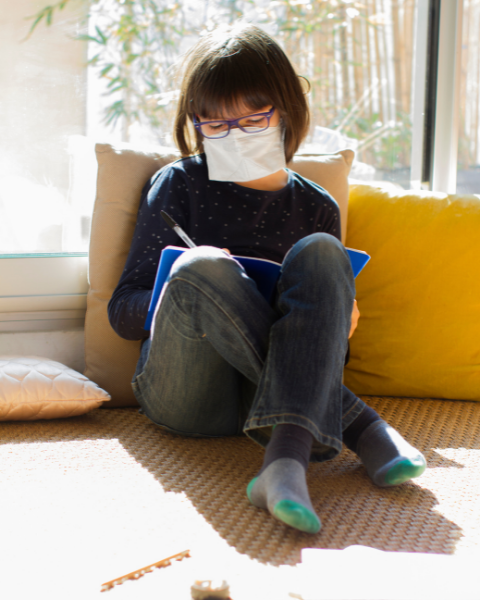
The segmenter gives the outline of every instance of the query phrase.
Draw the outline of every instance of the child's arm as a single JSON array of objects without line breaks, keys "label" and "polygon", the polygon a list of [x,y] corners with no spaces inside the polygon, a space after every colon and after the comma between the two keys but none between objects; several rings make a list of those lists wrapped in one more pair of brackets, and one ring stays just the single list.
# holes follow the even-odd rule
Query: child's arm
[{"label": "child's arm", "polygon": [[178,245],[178,236],[166,224],[161,217],[160,210],[167,210],[183,228],[187,226],[188,200],[188,193],[179,170],[170,164],[160,171],[148,182],[143,190],[135,228],[130,249],[123,272],[108,306],[109,323],[120,337],[130,340],[138,340],[148,337],[148,332],[143,329],[147,315],[161,250],[168,245]]}]

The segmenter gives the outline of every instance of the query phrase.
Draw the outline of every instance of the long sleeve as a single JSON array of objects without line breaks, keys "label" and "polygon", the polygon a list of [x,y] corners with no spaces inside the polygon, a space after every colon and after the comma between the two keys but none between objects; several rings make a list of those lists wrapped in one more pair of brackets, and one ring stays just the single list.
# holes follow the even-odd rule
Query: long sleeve
[{"label": "long sleeve", "polygon": [[324,193],[324,199],[321,204],[323,204],[322,208],[317,217],[317,221],[316,230],[321,232],[328,233],[332,235],[341,241],[341,215],[339,207],[337,203],[334,199],[324,188],[317,186],[320,191]]},{"label": "long sleeve", "polygon": [[188,192],[181,173],[170,165],[157,173],[146,185],[142,193],[134,235],[123,273],[108,305],[108,313],[110,324],[120,337],[130,340],[137,340],[147,338],[149,334],[144,328],[161,251],[166,245],[183,245],[175,232],[168,227],[161,217],[160,211],[163,210],[175,219],[182,228],[187,228]]}]

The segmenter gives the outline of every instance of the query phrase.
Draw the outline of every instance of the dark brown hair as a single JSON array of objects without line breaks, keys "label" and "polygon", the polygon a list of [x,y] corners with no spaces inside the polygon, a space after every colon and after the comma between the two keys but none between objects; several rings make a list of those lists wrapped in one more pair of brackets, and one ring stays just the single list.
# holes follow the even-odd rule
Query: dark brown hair
[{"label": "dark brown hair", "polygon": [[285,130],[285,156],[289,163],[309,129],[309,111],[304,90],[299,79],[285,53],[271,37],[258,27],[251,25],[239,25],[220,28],[206,35],[187,53],[183,66],[183,76],[174,127],[174,139],[183,157],[203,151],[203,138],[193,127],[193,114],[216,118],[231,110],[246,106],[255,111],[271,104],[278,110]]}]

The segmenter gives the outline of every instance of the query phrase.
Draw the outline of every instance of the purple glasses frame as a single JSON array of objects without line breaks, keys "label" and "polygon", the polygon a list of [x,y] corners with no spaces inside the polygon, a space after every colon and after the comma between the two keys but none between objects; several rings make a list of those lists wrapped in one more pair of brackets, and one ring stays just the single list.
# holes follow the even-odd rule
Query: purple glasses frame
[{"label": "purple glasses frame", "polygon": [[[272,107],[269,112],[256,113],[235,119],[218,119],[210,121],[198,121],[195,115],[193,115],[193,123],[196,130],[198,130],[201,135],[209,139],[220,139],[225,137],[229,134],[232,127],[236,125],[240,130],[249,133],[255,133],[259,131],[263,131],[269,127],[271,117],[272,117],[276,107]],[[239,121],[247,118],[262,116],[267,117],[267,127],[253,132],[248,131],[248,129],[240,126]],[[214,123],[223,123],[227,124],[228,128],[226,131],[225,135],[215,136],[206,136],[201,130],[201,125],[207,125]]]}]

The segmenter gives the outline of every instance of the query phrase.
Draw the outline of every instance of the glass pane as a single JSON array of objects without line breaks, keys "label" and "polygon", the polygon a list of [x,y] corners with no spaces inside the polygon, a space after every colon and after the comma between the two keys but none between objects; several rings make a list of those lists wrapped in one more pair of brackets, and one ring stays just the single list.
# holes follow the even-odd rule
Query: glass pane
[{"label": "glass pane", "polygon": [[29,39],[25,39],[32,23],[25,18],[35,13],[45,4],[34,0],[19,0],[4,4],[0,26],[0,173],[2,183],[0,190],[0,254],[16,254],[81,252],[87,250],[89,219],[93,198],[93,190],[75,187],[73,183],[86,181],[78,170],[88,154],[84,141],[85,127],[86,44],[71,39],[81,26],[82,12],[67,9],[54,20],[54,26],[46,28],[42,23]]},{"label": "glass pane", "polygon": [[[131,3],[118,0],[91,3],[89,30],[92,40],[88,45],[73,38],[86,30],[85,13],[88,3],[70,3],[61,13],[57,11],[49,28],[42,22],[30,38],[25,41],[31,21],[24,19],[44,6],[36,0],[21,0],[9,4],[0,24],[0,112],[0,173],[3,185],[0,191],[0,254],[86,252],[95,185],[95,163],[91,141],[124,141],[143,146],[173,145],[171,128],[178,92],[172,69],[183,52],[206,30],[243,19],[261,26],[281,43],[300,72],[311,81],[312,128],[304,146],[305,151],[332,152],[349,146],[357,152],[352,172],[353,179],[392,181],[408,188],[410,179],[412,71],[415,0],[256,0],[210,0],[200,5],[194,0]],[[471,57],[476,56],[477,46],[472,45]],[[91,58],[92,66],[86,69],[87,58]],[[476,43],[472,24],[472,44]]]},{"label": "glass pane", "polygon": [[462,64],[460,90],[460,114],[457,171],[457,194],[472,193],[480,194],[480,154],[479,150],[480,108],[480,43],[478,34],[480,29],[480,0],[464,0],[463,15],[462,54],[461,60]]},{"label": "glass pane", "polygon": [[[351,174],[351,178],[365,180],[384,180],[394,182],[406,188],[410,187],[411,121],[413,41],[415,0],[365,0],[361,2],[315,2],[299,4],[292,2],[287,19],[298,24],[303,21],[304,31],[287,32],[284,36],[287,49],[303,73],[307,72],[312,85],[311,101],[314,126],[308,148],[315,151],[331,152],[347,147],[356,150],[356,157]],[[308,28],[311,23],[316,24],[310,34]]]},{"label": "glass pane", "polygon": [[[171,127],[177,95],[170,68],[181,53],[198,39],[198,34],[224,22],[230,23],[243,18],[262,27],[280,42],[294,63],[299,73],[305,75],[311,83],[310,100],[313,118],[311,131],[303,150],[315,152],[330,152],[349,147],[357,152],[351,176],[355,179],[392,181],[406,188],[410,187],[411,123],[413,47],[416,0],[290,0],[274,1],[210,0],[204,3],[201,10],[189,0],[185,0],[166,11],[163,17],[164,28],[155,35],[153,26],[143,38],[150,36],[149,55],[157,66],[154,79],[152,67],[134,58],[128,65],[120,64],[96,81],[95,98],[91,98],[92,116],[89,120],[89,136],[106,129],[99,117],[105,109],[119,117],[112,139],[116,136],[131,142],[172,144]],[[105,96],[110,82],[120,73],[130,78],[131,87]],[[129,8],[129,17],[140,23],[155,22],[146,8],[136,5]],[[131,39],[137,56],[146,48],[142,39]],[[104,15],[97,15],[98,22],[109,27]],[[98,65],[97,74],[108,65],[101,59]],[[124,109],[129,113],[127,118],[121,116]]]}]

